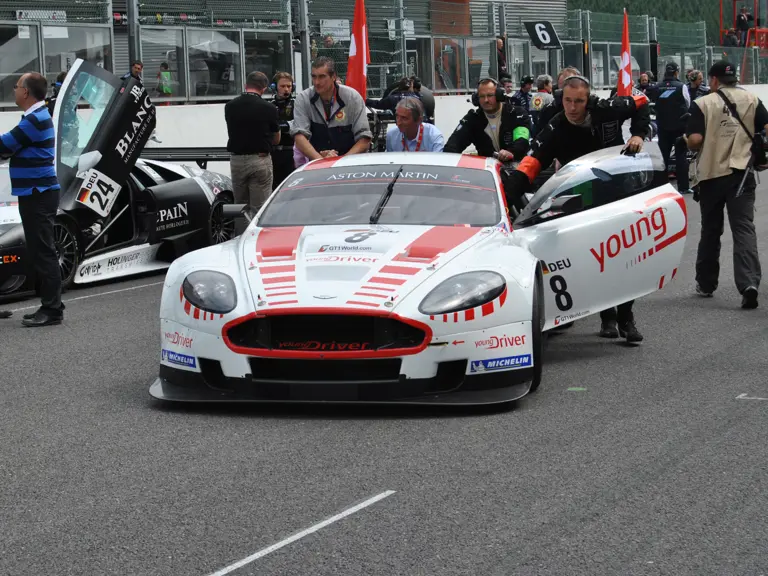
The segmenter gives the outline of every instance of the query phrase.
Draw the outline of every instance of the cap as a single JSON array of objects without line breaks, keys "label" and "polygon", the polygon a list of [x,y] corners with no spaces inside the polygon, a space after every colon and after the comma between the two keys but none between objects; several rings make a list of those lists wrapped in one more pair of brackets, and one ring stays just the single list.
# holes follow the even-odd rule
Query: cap
[{"label": "cap", "polygon": [[710,69],[708,75],[709,77],[724,78],[735,78],[737,77],[735,65],[725,60],[721,60],[714,63]]},{"label": "cap", "polygon": [[527,84],[533,84],[535,80],[532,76],[524,76],[521,81],[521,85],[523,86]]},{"label": "cap", "polygon": [[665,71],[666,74],[674,74],[674,73],[679,71],[679,65],[675,62],[670,62],[666,64]]}]

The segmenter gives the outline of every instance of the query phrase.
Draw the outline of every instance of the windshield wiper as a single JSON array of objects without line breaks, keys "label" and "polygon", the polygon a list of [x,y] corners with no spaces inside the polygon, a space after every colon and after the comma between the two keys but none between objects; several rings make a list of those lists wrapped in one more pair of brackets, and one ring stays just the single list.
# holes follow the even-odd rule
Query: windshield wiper
[{"label": "windshield wiper", "polygon": [[376,224],[378,221],[385,206],[392,194],[395,184],[403,170],[402,164],[397,173],[393,179],[387,186],[387,188],[380,198],[370,218],[370,224]]}]

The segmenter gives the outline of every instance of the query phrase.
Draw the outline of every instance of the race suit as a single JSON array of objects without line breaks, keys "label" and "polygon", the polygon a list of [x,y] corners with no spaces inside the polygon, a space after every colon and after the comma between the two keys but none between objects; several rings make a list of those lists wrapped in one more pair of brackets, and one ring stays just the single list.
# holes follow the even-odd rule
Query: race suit
[{"label": "race suit", "polygon": [[[482,109],[472,109],[464,116],[444,147],[444,152],[461,153],[470,145],[474,145],[480,156],[492,157],[494,152],[499,152],[492,139],[487,133],[488,119]],[[527,110],[504,102],[501,108],[501,120],[498,137],[499,149],[503,149],[513,153],[515,160],[520,161],[529,150],[530,124],[530,117]]]}]

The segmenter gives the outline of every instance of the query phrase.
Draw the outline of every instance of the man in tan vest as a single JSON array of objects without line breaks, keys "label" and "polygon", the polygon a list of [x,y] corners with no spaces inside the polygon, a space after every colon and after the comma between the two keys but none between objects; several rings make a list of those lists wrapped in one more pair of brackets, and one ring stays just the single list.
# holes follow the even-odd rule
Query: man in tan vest
[{"label": "man in tan vest", "polygon": [[754,173],[745,174],[751,155],[751,138],[730,111],[729,106],[718,92],[734,105],[739,117],[751,134],[768,129],[768,111],[754,94],[737,86],[736,66],[726,61],[714,62],[709,72],[711,93],[694,101],[686,133],[688,148],[699,152],[697,168],[700,187],[701,232],[696,265],[696,293],[704,297],[711,297],[718,286],[720,242],[724,227],[724,207],[727,207],[734,245],[734,270],[736,286],[742,296],[742,308],[756,308],[761,272],[754,221],[755,183]]}]

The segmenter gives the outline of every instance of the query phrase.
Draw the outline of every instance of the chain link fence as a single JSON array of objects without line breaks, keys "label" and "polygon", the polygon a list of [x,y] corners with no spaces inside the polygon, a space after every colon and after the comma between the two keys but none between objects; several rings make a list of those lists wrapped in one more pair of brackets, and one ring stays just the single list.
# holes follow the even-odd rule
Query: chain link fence
[{"label": "chain link fence", "polygon": [[110,4],[109,0],[84,0],[80,2],[48,0],[26,0],[0,0],[0,20],[36,21],[44,24],[85,23],[103,24],[111,21],[111,16],[109,12]]},{"label": "chain link fence", "polygon": [[217,27],[269,29],[286,29],[290,26],[289,3],[284,0],[249,0],[241,2],[230,0],[142,0],[139,5],[139,23],[145,25],[176,25]]}]

